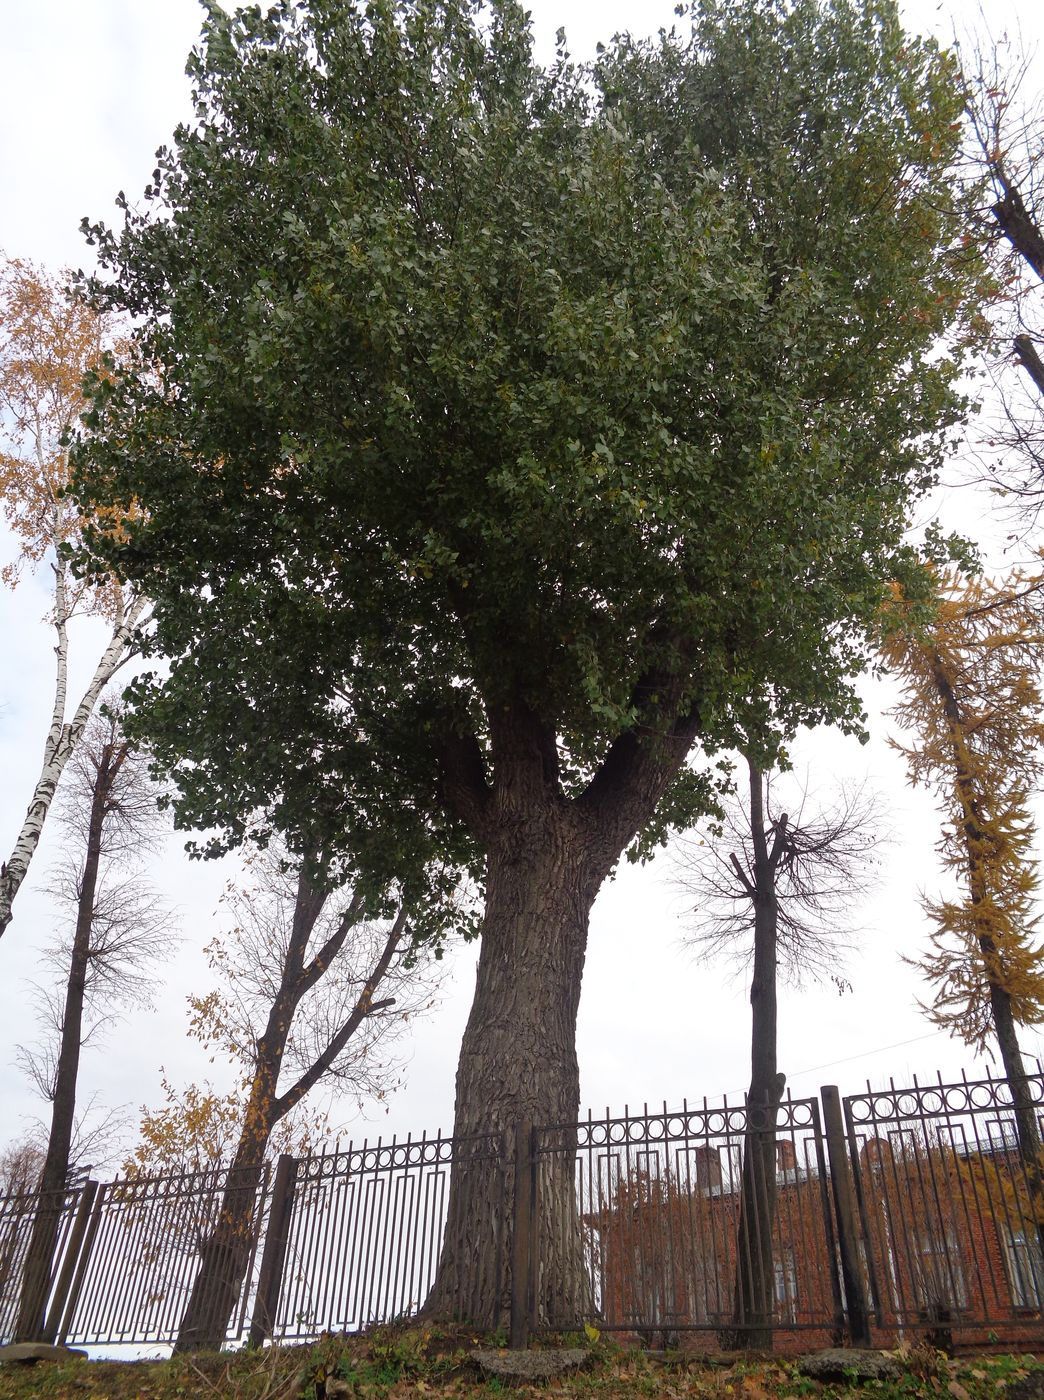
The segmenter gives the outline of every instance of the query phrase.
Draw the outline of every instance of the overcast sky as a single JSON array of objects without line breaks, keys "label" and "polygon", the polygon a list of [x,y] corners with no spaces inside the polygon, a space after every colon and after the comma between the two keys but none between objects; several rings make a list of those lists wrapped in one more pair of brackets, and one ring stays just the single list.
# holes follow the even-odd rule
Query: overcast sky
[{"label": "overcast sky", "polygon": [[[150,178],[153,151],[189,113],[184,60],[199,31],[200,12],[193,0],[10,0],[4,7],[2,117],[0,124],[0,249],[51,267],[90,265],[77,225],[83,215],[114,221],[113,196],[122,188],[132,200]],[[826,794],[837,777],[868,778],[882,792],[896,841],[885,853],[881,893],[852,913],[861,951],[843,970],[853,989],[840,997],[834,985],[782,991],[779,1061],[795,1094],[811,1093],[828,1081],[854,1091],[863,1081],[981,1070],[967,1050],[933,1029],[917,1009],[918,979],[901,958],[922,948],[927,930],[917,893],[940,888],[934,846],[938,822],[930,801],[906,788],[902,761],[888,749],[887,686],[866,682],[871,738],[866,748],[831,733],[806,736],[794,749],[799,773]],[[595,908],[580,1014],[579,1049],[583,1103],[593,1109],[741,1094],[749,1074],[749,1016],[745,986],[722,969],[698,962],[682,946],[685,910],[665,858],[642,870],[626,867],[604,889]],[[173,838],[157,878],[181,911],[184,941],[165,970],[154,1011],[134,1016],[82,1060],[81,1097],[129,1107],[159,1103],[161,1065],[175,1082],[221,1071],[185,1042],[185,994],[209,985],[199,949],[221,926],[216,903],[229,869],[186,861]],[[14,593],[0,592],[0,855],[8,853],[39,765],[52,686],[52,640],[41,620],[48,603],[41,584],[29,579]],[[450,1127],[457,1048],[472,994],[474,949],[450,958],[441,1006],[413,1035],[405,1091],[362,1123],[344,1105],[334,1113],[352,1135]],[[14,1064],[15,1046],[34,1037],[28,983],[48,974],[38,967],[38,951],[55,918],[40,888],[55,849],[51,831],[15,907],[15,919],[0,945],[0,1143],[19,1134],[24,1119],[41,1110]],[[673,21],[673,4],[536,0],[532,7],[539,46],[547,53],[557,27],[565,26],[573,54],[584,57],[617,28],[647,33]],[[905,6],[908,24],[949,39],[979,7],[917,2]],[[1004,0],[987,11],[994,34],[1021,28],[1028,47],[1039,43],[1043,24],[1026,5]],[[936,503],[945,521],[975,532],[985,503],[951,491]],[[86,628],[73,640],[81,673],[97,642]],[[0,563],[10,557],[11,539],[0,531]],[[1038,1037],[1026,1032],[1024,1049],[1037,1053]]]}]

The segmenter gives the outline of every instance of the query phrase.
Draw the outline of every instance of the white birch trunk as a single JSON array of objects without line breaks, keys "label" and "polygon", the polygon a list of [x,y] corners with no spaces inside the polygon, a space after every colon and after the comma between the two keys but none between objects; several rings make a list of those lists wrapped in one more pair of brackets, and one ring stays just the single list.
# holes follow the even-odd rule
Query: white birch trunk
[{"label": "white birch trunk", "polygon": [[68,625],[70,610],[67,599],[65,565],[59,562],[54,568],[56,578],[54,624],[57,633],[55,690],[51,721],[45,745],[42,766],[24,819],[7,862],[0,869],[0,937],[11,922],[13,901],[26,875],[40,838],[61,775],[105,687],[130,655],[130,637],[145,607],[144,598],[132,598],[127,606],[121,608],[109,640],[70,720],[65,720],[68,686]]}]

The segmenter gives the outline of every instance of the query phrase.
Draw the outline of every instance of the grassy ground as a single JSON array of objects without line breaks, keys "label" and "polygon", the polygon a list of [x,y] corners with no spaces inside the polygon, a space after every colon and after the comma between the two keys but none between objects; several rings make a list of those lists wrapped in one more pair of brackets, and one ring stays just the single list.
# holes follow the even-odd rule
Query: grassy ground
[{"label": "grassy ground", "polygon": [[895,1380],[824,1385],[802,1377],[791,1362],[678,1355],[656,1358],[599,1341],[585,1370],[553,1382],[512,1386],[482,1377],[468,1350],[484,1338],[412,1329],[381,1329],[361,1338],[327,1338],[311,1346],[145,1362],[66,1361],[0,1365],[0,1400],[201,1400],[440,1400],[444,1397],[478,1400],[497,1395],[524,1397],[544,1395],[592,1400],[622,1400],[646,1396],[674,1400],[831,1400],[859,1396],[861,1400],[995,1400],[1018,1380],[1044,1366],[1031,1358],[1007,1355],[954,1361],[926,1349],[901,1354],[903,1373]]}]

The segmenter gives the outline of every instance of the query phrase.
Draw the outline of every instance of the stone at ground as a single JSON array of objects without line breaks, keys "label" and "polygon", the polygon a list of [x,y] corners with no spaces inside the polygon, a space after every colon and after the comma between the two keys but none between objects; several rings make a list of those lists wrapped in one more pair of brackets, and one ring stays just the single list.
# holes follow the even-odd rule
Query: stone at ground
[{"label": "stone at ground", "polygon": [[67,1360],[75,1357],[84,1358],[88,1355],[86,1351],[42,1343],[28,1342],[26,1343],[16,1343],[0,1346],[0,1362],[13,1362],[30,1363],[42,1360]]},{"label": "stone at ground", "polygon": [[541,1350],[503,1350],[475,1349],[470,1354],[485,1374],[502,1380],[526,1382],[551,1379],[580,1368],[587,1360],[591,1352],[582,1348],[554,1348]]},{"label": "stone at ground", "polygon": [[797,1368],[801,1374],[820,1381],[869,1380],[893,1378],[902,1374],[902,1368],[895,1357],[881,1351],[841,1348],[830,1348],[800,1357],[797,1362]]},{"label": "stone at ground", "polygon": [[1005,1400],[1044,1400],[1044,1371],[1035,1371],[1011,1383],[1004,1391]]}]

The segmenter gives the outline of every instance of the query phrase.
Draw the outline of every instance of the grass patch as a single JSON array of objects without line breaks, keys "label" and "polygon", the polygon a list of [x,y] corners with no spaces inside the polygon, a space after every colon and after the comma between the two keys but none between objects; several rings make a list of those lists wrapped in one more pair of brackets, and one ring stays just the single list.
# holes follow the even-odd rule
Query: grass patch
[{"label": "grass patch", "polygon": [[903,1374],[893,1380],[823,1384],[801,1376],[791,1361],[712,1361],[682,1354],[662,1360],[600,1340],[594,1347],[589,1368],[548,1384],[511,1386],[482,1378],[468,1354],[472,1347],[504,1344],[502,1335],[485,1336],[463,1328],[390,1327],[351,1337],[326,1337],[311,1345],[135,1362],[71,1361],[0,1365],[0,1400],[446,1400],[483,1400],[487,1397],[552,1395],[562,1400],[627,1400],[645,1396],[673,1400],[856,1400],[1001,1400],[1010,1383],[1044,1367],[1031,1358],[1011,1355],[952,1360],[926,1348],[902,1353]]}]

